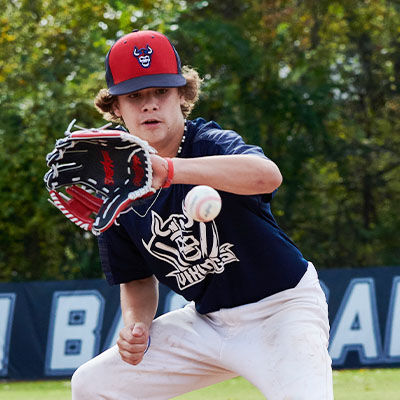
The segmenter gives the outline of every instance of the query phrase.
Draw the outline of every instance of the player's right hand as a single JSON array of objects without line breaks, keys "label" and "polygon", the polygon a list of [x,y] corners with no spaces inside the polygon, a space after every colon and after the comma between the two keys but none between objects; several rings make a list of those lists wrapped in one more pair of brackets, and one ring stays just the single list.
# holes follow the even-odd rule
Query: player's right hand
[{"label": "player's right hand", "polygon": [[145,352],[147,350],[149,337],[149,331],[147,327],[144,323],[138,322],[128,326],[126,326],[120,331],[119,336],[117,343],[121,357],[124,361],[130,364],[135,365],[139,364],[142,360]]}]

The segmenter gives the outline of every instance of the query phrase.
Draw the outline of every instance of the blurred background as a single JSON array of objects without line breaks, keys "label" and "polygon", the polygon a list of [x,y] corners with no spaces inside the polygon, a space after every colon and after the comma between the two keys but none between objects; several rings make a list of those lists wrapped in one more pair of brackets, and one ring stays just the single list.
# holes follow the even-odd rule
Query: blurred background
[{"label": "blurred background", "polygon": [[199,116],[217,121],[223,128],[236,130],[250,143],[262,146],[266,154],[280,166],[285,181],[271,205],[277,221],[318,268],[362,267],[399,265],[400,257],[399,213],[400,191],[400,0],[304,1],[256,0],[143,0],[133,1],[107,0],[1,0],[0,37],[0,281],[58,280],[102,277],[95,238],[68,222],[60,212],[48,203],[42,177],[47,169],[45,159],[74,117],[81,127],[101,126],[105,123],[93,107],[93,98],[104,85],[104,57],[115,39],[135,28],[158,30],[166,34],[177,48],[183,64],[196,68],[204,80],[202,96],[191,118]]}]

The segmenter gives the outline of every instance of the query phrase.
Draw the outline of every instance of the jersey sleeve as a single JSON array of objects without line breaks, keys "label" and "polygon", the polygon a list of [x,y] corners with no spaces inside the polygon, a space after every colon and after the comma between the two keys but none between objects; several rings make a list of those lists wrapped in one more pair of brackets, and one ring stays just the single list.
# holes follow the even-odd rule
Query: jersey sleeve
[{"label": "jersey sleeve", "polygon": [[[197,133],[194,141],[194,145],[196,156],[225,155],[243,154],[250,155],[254,155],[269,159],[264,153],[263,149],[259,146],[247,144],[239,134],[230,130],[223,130],[215,121],[206,122],[200,118],[194,122],[197,126]],[[258,207],[264,203],[269,203],[275,195],[278,189],[271,193],[247,196],[239,196],[239,197],[252,204],[252,207]]]},{"label": "jersey sleeve", "polygon": [[249,154],[257,155],[268,159],[260,146],[246,144],[241,136],[234,131],[221,129],[215,122],[212,121],[201,125],[195,140],[197,145],[197,149],[203,153],[198,156],[215,155]]},{"label": "jersey sleeve", "polygon": [[98,242],[101,265],[107,281],[111,285],[129,282],[133,280],[143,279],[154,275],[148,268],[143,258],[125,230],[122,226],[118,226],[114,224],[111,228],[102,233],[98,238]]}]

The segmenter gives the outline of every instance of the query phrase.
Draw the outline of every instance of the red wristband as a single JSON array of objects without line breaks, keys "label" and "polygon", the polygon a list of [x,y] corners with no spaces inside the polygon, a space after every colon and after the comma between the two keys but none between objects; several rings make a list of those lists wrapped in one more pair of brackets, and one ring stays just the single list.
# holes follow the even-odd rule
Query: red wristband
[{"label": "red wristband", "polygon": [[163,185],[162,187],[165,188],[167,188],[171,186],[172,180],[174,176],[174,167],[172,159],[169,158],[165,158],[168,164],[168,174],[166,180]]}]

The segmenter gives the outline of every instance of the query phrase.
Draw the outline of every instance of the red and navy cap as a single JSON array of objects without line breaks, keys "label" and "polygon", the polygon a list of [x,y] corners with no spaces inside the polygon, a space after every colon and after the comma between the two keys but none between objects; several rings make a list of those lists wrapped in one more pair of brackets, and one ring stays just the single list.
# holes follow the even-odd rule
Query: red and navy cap
[{"label": "red and navy cap", "polygon": [[181,72],[181,65],[179,56],[174,47],[166,36],[160,33],[153,31],[142,31],[134,30],[133,32],[126,35],[117,40],[111,48],[106,57],[105,63],[106,67],[106,79],[109,92],[113,95],[120,95],[152,87],[178,87],[186,85],[186,81]]}]

